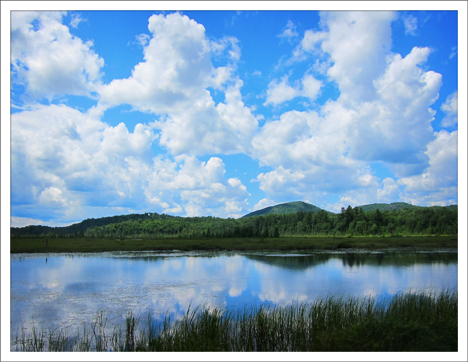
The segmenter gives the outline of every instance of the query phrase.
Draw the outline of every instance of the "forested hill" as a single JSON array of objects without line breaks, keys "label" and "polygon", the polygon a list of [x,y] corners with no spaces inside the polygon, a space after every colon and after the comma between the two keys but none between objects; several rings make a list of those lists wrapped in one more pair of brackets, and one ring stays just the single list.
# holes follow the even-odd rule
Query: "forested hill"
[{"label": "forested hill", "polygon": [[378,208],[380,211],[395,210],[399,210],[407,208],[416,208],[420,207],[410,204],[402,202],[397,202],[388,204],[382,203],[377,203],[359,206],[357,206],[365,212],[372,211],[376,211]]},{"label": "forested hill", "polygon": [[[297,201],[299,202],[292,202],[280,204],[255,211],[242,217],[248,217],[272,214],[287,214],[296,213],[300,211],[317,213],[323,209],[308,203]],[[381,212],[386,211],[396,211],[411,208],[425,208],[421,206],[417,206],[403,202],[395,202],[390,204],[382,203],[377,203],[358,206],[363,212],[376,211],[378,208]],[[446,206],[448,209],[453,210],[457,209],[457,205]],[[326,210],[324,210],[330,214],[335,214]],[[439,206],[434,206],[432,207],[436,208]]]},{"label": "forested hill", "polygon": [[300,211],[305,212],[311,212],[316,213],[323,209],[320,208],[314,205],[299,201],[295,202],[285,203],[273,206],[267,207],[263,209],[255,211],[242,217],[248,217],[264,215],[271,214],[289,214],[296,213]]},{"label": "forested hill", "polygon": [[376,211],[378,208],[381,212],[384,211],[392,211],[392,210],[396,211],[409,208],[435,208],[433,209],[442,208],[446,208],[450,210],[458,210],[458,205],[442,206],[432,206],[428,207],[418,206],[402,202],[396,202],[388,204],[382,203],[377,203],[359,206],[357,207],[363,210],[362,211],[366,212],[371,211]]},{"label": "forested hill", "polygon": [[114,224],[130,220],[144,219],[148,217],[148,214],[132,214],[98,218],[97,219],[91,218],[84,220],[78,223],[63,227],[54,227],[38,225],[32,225],[20,228],[11,227],[11,236],[24,236],[22,235],[34,236],[51,233],[58,235],[65,235],[84,236],[84,232],[89,229],[95,227],[99,227],[111,224]]},{"label": "forested hill", "polygon": [[155,213],[135,214],[85,220],[80,223],[64,227],[32,226],[21,228],[11,228],[11,237],[61,237],[134,238],[138,237],[153,238],[178,237],[185,238],[225,238],[260,237],[265,238],[283,236],[357,236],[380,235],[384,236],[399,235],[458,235],[458,209],[456,204],[449,207],[418,207],[388,208],[382,211],[378,208],[367,211],[360,207],[343,207],[337,215],[321,209],[317,211],[300,211],[293,213],[272,213],[236,219],[227,219],[212,217],[181,217]]}]

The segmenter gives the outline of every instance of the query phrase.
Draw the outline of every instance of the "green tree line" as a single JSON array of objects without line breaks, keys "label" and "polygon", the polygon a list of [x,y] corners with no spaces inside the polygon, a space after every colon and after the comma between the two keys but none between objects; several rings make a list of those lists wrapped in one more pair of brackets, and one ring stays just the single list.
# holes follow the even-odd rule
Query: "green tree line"
[{"label": "green tree line", "polygon": [[385,211],[375,210],[365,212],[360,208],[342,207],[340,214],[332,214],[322,210],[315,213],[301,211],[289,214],[273,214],[236,219],[211,217],[180,217],[154,213],[136,214],[98,219],[88,219],[78,224],[60,228],[41,226],[31,226],[24,228],[11,228],[11,237],[67,237],[112,238],[140,237],[151,238],[179,237],[184,238],[225,238],[260,237],[267,238],[283,236],[383,236],[400,235],[404,236],[415,235],[458,235],[458,210],[444,207],[419,207]]}]

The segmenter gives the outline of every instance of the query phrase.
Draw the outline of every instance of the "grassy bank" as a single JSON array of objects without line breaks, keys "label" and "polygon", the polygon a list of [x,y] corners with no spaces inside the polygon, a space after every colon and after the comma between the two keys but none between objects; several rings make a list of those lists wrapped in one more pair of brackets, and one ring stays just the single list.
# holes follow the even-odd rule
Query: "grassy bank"
[{"label": "grassy bank", "polygon": [[386,307],[372,299],[322,299],[309,304],[295,304],[284,307],[247,307],[238,311],[230,311],[219,308],[188,310],[183,319],[175,322],[168,320],[158,325],[152,323],[150,317],[144,328],[140,328],[141,321],[129,315],[124,326],[115,329],[107,336],[104,328],[107,322],[101,313],[93,324],[74,337],[70,337],[63,331],[48,332],[35,330],[29,335],[19,335],[12,350],[25,351],[62,351],[66,350],[81,351],[458,351],[458,298],[456,293],[441,293],[440,295],[406,294],[393,297]]},{"label": "grassy bank", "polygon": [[343,249],[377,249],[411,247],[416,248],[458,248],[458,236],[413,236],[411,237],[354,237],[350,238],[316,237],[298,237],[260,238],[234,238],[218,239],[214,238],[194,239],[167,238],[161,239],[116,239],[94,238],[53,238],[47,239],[47,246],[45,238],[11,238],[11,253],[80,252],[127,251],[147,251],[178,250],[184,251],[199,250],[235,250],[239,251],[256,250],[303,250],[326,249],[330,250]]}]

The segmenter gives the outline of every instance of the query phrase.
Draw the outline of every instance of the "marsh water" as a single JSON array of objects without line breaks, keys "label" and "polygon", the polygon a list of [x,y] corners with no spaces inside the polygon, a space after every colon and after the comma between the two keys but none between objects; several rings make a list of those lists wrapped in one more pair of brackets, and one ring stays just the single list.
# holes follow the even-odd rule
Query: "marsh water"
[{"label": "marsh water", "polygon": [[167,312],[173,320],[181,317],[190,307],[215,305],[230,308],[242,308],[246,306],[265,304],[283,305],[295,302],[308,302],[318,298],[331,296],[344,297],[368,297],[385,298],[401,292],[437,292],[458,289],[458,259],[456,251],[446,251],[434,252],[323,252],[308,254],[282,254],[269,252],[233,253],[185,253],[176,251],[168,253],[134,252],[79,254],[11,254],[11,323],[11,336],[13,340],[23,329],[26,333],[34,327],[39,328],[65,328],[72,332],[83,328],[83,324],[92,322],[99,311],[103,311],[110,327],[123,324],[129,311],[146,319],[149,313],[154,320],[161,320]]}]

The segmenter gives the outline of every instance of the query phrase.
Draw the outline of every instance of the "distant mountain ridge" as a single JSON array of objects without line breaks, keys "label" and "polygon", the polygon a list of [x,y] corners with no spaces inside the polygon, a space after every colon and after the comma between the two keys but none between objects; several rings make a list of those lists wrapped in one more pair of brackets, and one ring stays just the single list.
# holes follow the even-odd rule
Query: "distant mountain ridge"
[{"label": "distant mountain ridge", "polygon": [[[334,213],[301,201],[296,201],[272,206],[252,212],[238,219],[225,219],[211,216],[203,217],[185,217],[154,213],[120,215],[95,219],[89,219],[64,227],[54,227],[38,225],[32,225],[24,227],[10,227],[11,237],[41,236],[54,235],[58,237],[76,237],[99,236],[106,237],[110,235],[125,236],[138,235],[144,232],[150,235],[170,236],[183,234],[200,236],[213,235],[214,230],[223,237],[260,235],[258,228],[262,220],[253,220],[254,224],[250,225],[250,216],[277,216],[287,214],[295,214],[302,212],[296,219],[304,217],[304,213],[312,212],[319,215],[319,219],[323,219],[322,222],[330,223],[328,229],[322,232],[328,232],[337,226],[333,224],[340,213]],[[393,211],[397,214],[404,209],[409,209],[420,217],[425,210],[432,210],[434,215],[449,215],[444,211],[458,211],[458,205],[451,205],[446,207],[438,206],[423,207],[401,202],[386,204],[380,203],[358,206],[365,214],[370,214],[369,219],[374,218],[375,212],[378,208],[381,212]],[[452,233],[456,233],[453,224],[439,230],[448,230]],[[424,232],[430,229],[425,226]]]},{"label": "distant mountain ridge", "polygon": [[89,218],[79,222],[66,226],[57,227],[38,225],[31,225],[23,227],[11,227],[10,230],[12,235],[18,235],[25,234],[38,235],[49,232],[69,234],[74,234],[77,236],[82,236],[87,229],[94,227],[98,227],[116,223],[124,222],[130,220],[147,219],[149,214],[145,213],[143,214],[134,214],[120,215],[98,218]]},{"label": "distant mountain ridge", "polygon": [[[314,205],[300,201],[285,203],[267,207],[263,209],[255,211],[243,216],[243,218],[248,217],[272,214],[285,214],[296,213],[300,211],[317,213],[321,210],[328,212],[326,213],[335,214],[327,210],[322,209]],[[425,208],[424,206],[418,206],[403,202],[395,202],[390,204],[384,203],[378,203],[356,206],[364,212],[376,211],[378,208],[380,212],[392,210],[396,211],[409,208]],[[445,206],[451,210],[457,209],[458,205]],[[436,208],[442,206],[428,206],[427,208]]]},{"label": "distant mountain ridge", "polygon": [[273,214],[285,214],[296,213],[300,211],[317,213],[322,210],[328,212],[328,211],[322,209],[314,205],[310,204],[300,201],[295,201],[297,202],[292,202],[280,204],[273,206],[267,207],[263,209],[255,211],[243,216],[243,218],[248,217],[264,215]]},{"label": "distant mountain ridge", "polygon": [[450,210],[454,210],[458,209],[458,205],[454,204],[455,205],[443,206],[419,206],[410,204],[403,202],[395,202],[390,204],[382,203],[377,203],[358,206],[360,208],[365,212],[372,211],[379,209],[379,211],[385,211],[392,210],[396,211],[408,208],[436,208],[445,207]]},{"label": "distant mountain ridge", "polygon": [[421,206],[417,206],[403,202],[395,202],[390,204],[382,203],[377,203],[358,206],[361,209],[365,212],[372,211],[379,209],[379,211],[395,210],[399,210],[407,208],[417,208]]}]

